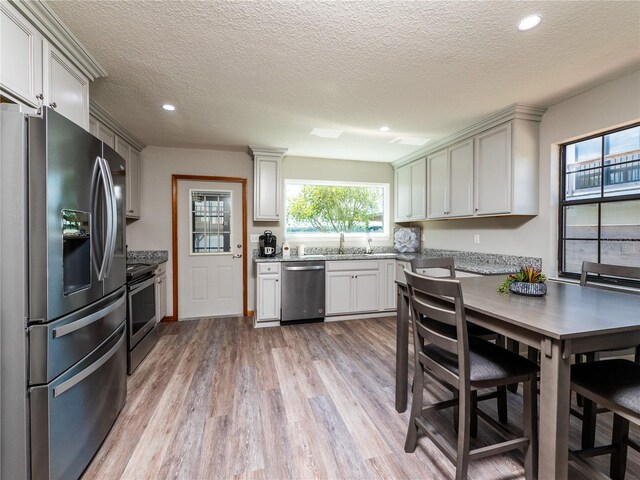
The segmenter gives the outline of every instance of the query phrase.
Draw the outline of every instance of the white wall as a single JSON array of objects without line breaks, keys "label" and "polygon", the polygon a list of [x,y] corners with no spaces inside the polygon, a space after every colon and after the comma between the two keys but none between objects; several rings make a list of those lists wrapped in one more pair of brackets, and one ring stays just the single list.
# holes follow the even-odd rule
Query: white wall
[{"label": "white wall", "polygon": [[[539,214],[535,217],[502,217],[420,222],[426,236],[425,247],[442,248],[542,257],[544,271],[550,275],[557,275],[557,234],[559,182],[559,144],[584,136],[639,121],[640,117],[640,72],[635,72],[604,84],[584,93],[550,107],[543,117],[540,128],[539,181]],[[480,245],[473,244],[473,234],[480,234]]]},{"label": "white wall", "polygon": [[[129,250],[169,250],[169,260],[167,267],[168,315],[173,315],[173,293],[172,244],[171,175],[176,174],[241,177],[247,178],[247,218],[253,219],[253,162],[248,153],[172,148],[149,146],[141,152],[141,216],[139,220],[129,222],[127,226],[127,242]],[[253,310],[255,281],[251,276],[254,267],[250,264],[248,270],[250,276],[248,280],[248,309]],[[261,227],[255,228],[253,222],[249,219],[248,234],[262,231]],[[251,243],[247,250],[251,252]]]},{"label": "white wall", "polygon": [[[169,261],[167,265],[168,314],[173,315],[172,280],[171,175],[178,174],[241,177],[247,178],[247,201],[248,235],[261,233],[266,229],[271,229],[278,238],[278,244],[283,241],[283,226],[273,222],[253,222],[253,161],[248,153],[159,147],[149,146],[143,150],[141,157],[141,220],[130,221],[127,226],[127,242],[129,250],[169,250]],[[283,161],[283,184],[285,178],[389,183],[392,188],[393,178],[393,170],[390,164],[385,163],[346,161],[300,157],[286,157]],[[258,247],[256,243],[248,243],[248,296],[248,309],[253,311],[255,298],[255,266],[251,260],[251,250]],[[392,202],[393,192],[391,187],[389,193]],[[304,242],[310,246],[315,243]]]}]

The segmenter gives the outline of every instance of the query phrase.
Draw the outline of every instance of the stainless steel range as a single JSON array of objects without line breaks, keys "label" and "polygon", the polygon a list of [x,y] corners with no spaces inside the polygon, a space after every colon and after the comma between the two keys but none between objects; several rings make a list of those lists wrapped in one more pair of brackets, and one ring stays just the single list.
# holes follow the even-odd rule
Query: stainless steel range
[{"label": "stainless steel range", "polygon": [[158,339],[156,309],[155,286],[155,275],[156,265],[139,264],[127,266],[128,311],[127,358],[128,373],[132,374],[156,343]]}]

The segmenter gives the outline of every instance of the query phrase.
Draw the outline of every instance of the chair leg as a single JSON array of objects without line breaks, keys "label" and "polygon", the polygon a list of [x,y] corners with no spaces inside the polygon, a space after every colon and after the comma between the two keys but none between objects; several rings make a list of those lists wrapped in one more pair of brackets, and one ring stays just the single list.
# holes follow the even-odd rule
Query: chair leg
[{"label": "chair leg", "polygon": [[596,420],[597,404],[585,397],[583,401],[584,406],[583,411],[582,439],[581,441],[582,449],[593,448],[595,444]]},{"label": "chair leg", "polygon": [[421,413],[423,406],[424,378],[424,366],[419,362],[417,362],[414,373],[414,387],[412,397],[412,402],[409,423],[405,445],[405,452],[410,453],[414,452],[417,444],[418,428],[415,420]]},{"label": "chair leg", "polygon": [[497,404],[498,418],[500,423],[507,424],[508,422],[507,392],[507,386],[501,386],[496,388],[498,393],[497,398]]},{"label": "chair leg", "polygon": [[459,418],[458,422],[459,426],[458,431],[456,464],[456,480],[467,480],[467,476],[469,460],[470,438],[471,402],[470,390],[466,389],[459,393]]},{"label": "chair leg", "polygon": [[627,446],[629,426],[629,421],[618,415],[614,415],[612,439],[612,443],[617,449],[612,453],[610,463],[610,477],[614,480],[624,480],[626,471],[627,453]]},{"label": "chair leg", "polygon": [[477,391],[471,391],[471,404],[470,427],[470,436],[475,439],[477,436],[478,421],[477,412],[478,403],[477,396]]},{"label": "chair leg", "polygon": [[529,439],[529,444],[525,452],[525,474],[526,480],[532,480],[537,478],[538,464],[538,444],[537,411],[537,379],[535,375],[528,382],[524,382],[523,389],[523,428],[525,436]]},{"label": "chair leg", "polygon": [[[507,338],[507,349],[514,353],[519,354],[519,345],[520,347],[519,341],[517,341]],[[514,384],[510,384],[507,386],[508,390],[512,392],[512,393],[516,393],[518,389],[518,385],[519,384],[515,383]]]}]

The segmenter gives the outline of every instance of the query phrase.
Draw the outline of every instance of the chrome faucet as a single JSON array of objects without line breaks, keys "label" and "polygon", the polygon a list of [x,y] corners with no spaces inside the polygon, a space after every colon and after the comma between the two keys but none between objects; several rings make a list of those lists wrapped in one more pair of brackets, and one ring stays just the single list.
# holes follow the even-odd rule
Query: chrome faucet
[{"label": "chrome faucet", "polygon": [[339,245],[338,254],[343,254],[345,253],[344,244],[344,234],[342,231],[340,234],[340,238]]}]

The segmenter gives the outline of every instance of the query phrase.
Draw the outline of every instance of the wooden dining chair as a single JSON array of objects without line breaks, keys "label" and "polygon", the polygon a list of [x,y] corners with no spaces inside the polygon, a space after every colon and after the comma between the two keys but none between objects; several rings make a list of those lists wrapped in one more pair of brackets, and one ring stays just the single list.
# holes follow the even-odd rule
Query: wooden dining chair
[{"label": "wooden dining chair", "polygon": [[[494,344],[468,335],[462,290],[459,280],[431,278],[405,271],[414,323],[415,385],[405,448],[408,453],[414,452],[417,444],[418,433],[423,432],[456,467],[456,480],[466,479],[469,461],[517,449],[525,449],[525,475],[528,480],[537,476],[537,397],[534,386],[539,366],[524,358]],[[523,405],[524,435],[495,444],[470,450],[470,433],[472,409],[471,394],[481,389],[507,385],[515,382],[524,382]],[[430,423],[428,418],[431,413],[458,405],[459,409],[457,447],[453,448]],[[424,378],[426,373],[454,387],[459,393],[457,398],[423,406]],[[501,435],[510,431],[477,408],[476,414]],[[450,335],[451,327],[455,328],[455,335]],[[438,325],[446,325],[447,329],[439,329]]]},{"label": "wooden dining chair", "polygon": [[[434,270],[444,270],[448,273],[444,275],[437,275],[437,278],[445,278],[456,279],[455,261],[453,257],[443,257],[441,258],[420,258],[412,259],[410,263],[413,272],[421,275],[430,276],[434,276]],[[480,395],[474,395],[471,401],[475,404],[478,401],[490,400],[496,397],[497,403],[498,418],[501,423],[508,423],[507,392],[507,386],[498,386],[495,392],[487,393]],[[490,330],[472,323],[467,323],[467,329],[469,335],[491,341],[501,342],[500,336]],[[471,433],[474,438],[477,430],[477,418],[473,414]],[[457,412],[454,412],[454,420],[457,426]],[[444,325],[438,325],[440,329],[448,328]],[[451,388],[449,384],[445,384],[446,388]],[[453,388],[453,391],[454,395],[458,393]],[[451,331],[450,334],[456,333]]]},{"label": "wooden dining chair", "polygon": [[625,479],[627,450],[630,446],[640,453],[640,444],[628,438],[629,428],[629,421],[640,426],[640,365],[629,360],[621,359],[609,359],[589,363],[573,364],[571,372],[571,388],[584,397],[585,405],[598,403],[614,413],[612,439],[610,445],[594,447],[584,447],[580,450],[571,452],[571,459],[576,460],[583,457],[610,454],[610,477],[615,480],[621,480]]},{"label": "wooden dining chair", "polygon": [[[640,288],[637,293],[629,290],[622,290],[619,288],[598,282],[600,275],[625,279],[636,280],[640,281],[640,267],[634,267],[605,264],[584,261],[582,267],[580,285],[586,287],[610,289],[636,295],[640,294]],[[595,402],[584,403],[582,396],[578,394],[577,399],[578,404],[583,407],[582,413],[577,415],[583,420],[582,437],[582,448],[590,448],[594,446],[596,429],[597,413],[607,412],[607,408],[599,408]],[[584,354],[576,355],[575,363],[592,362],[599,360],[600,352],[591,352]],[[634,349],[634,359],[637,364],[640,364],[640,345],[631,345],[628,347]],[[627,349],[611,349],[606,352],[618,352],[623,355]]]}]

